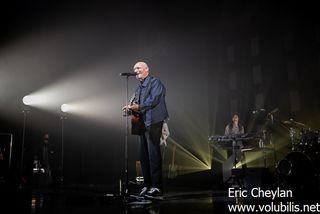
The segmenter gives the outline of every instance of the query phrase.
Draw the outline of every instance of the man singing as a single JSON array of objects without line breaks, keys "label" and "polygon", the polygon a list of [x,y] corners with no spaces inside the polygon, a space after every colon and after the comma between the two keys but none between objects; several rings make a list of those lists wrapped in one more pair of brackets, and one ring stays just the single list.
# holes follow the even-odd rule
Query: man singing
[{"label": "man singing", "polygon": [[164,86],[160,80],[149,75],[149,66],[144,62],[137,62],[134,66],[134,71],[139,82],[132,102],[123,108],[124,111],[130,111],[139,112],[143,121],[145,128],[139,137],[140,141],[140,154],[139,154],[143,176],[144,176],[144,186],[139,194],[149,198],[162,198],[162,159],[160,147],[160,140],[162,133],[163,122],[168,118],[168,114],[165,100],[166,90]]}]

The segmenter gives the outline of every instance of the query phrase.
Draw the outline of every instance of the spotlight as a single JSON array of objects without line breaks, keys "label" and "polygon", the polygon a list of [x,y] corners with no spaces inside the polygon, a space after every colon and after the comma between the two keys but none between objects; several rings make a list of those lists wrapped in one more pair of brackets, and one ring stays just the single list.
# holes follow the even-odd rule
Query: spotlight
[{"label": "spotlight", "polygon": [[30,96],[24,96],[22,101],[24,101],[22,102],[26,105],[28,105],[32,104],[32,97]]},{"label": "spotlight", "polygon": [[25,105],[37,106],[41,104],[45,103],[49,100],[44,96],[36,95],[28,95],[24,96],[22,100]]},{"label": "spotlight", "polygon": [[70,105],[66,104],[62,104],[61,106],[61,110],[62,112],[66,112],[70,111],[71,108]]}]

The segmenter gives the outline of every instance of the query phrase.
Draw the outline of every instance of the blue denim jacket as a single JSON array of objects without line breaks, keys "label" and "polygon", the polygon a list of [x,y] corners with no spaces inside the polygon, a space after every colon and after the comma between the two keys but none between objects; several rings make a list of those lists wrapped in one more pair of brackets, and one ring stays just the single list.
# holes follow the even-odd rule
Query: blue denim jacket
[{"label": "blue denim jacket", "polygon": [[159,79],[151,76],[147,76],[144,81],[139,84],[135,92],[134,100],[132,101],[138,103],[140,108],[140,112],[142,113],[144,122],[146,127],[147,127],[158,122],[163,121],[168,118],[168,114],[165,100],[166,90],[164,86]]}]

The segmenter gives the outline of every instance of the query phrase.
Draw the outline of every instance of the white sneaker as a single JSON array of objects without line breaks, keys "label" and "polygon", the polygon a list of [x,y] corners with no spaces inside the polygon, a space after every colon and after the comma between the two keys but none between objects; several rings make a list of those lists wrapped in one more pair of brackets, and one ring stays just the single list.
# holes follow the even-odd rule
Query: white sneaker
[{"label": "white sneaker", "polygon": [[158,199],[162,200],[163,198],[163,196],[161,190],[157,188],[152,187],[145,195],[145,197],[153,199]]}]

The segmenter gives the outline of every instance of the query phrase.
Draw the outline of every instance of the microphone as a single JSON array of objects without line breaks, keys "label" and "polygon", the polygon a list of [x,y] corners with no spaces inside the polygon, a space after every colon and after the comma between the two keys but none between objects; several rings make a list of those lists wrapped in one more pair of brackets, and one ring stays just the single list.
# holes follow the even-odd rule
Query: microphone
[{"label": "microphone", "polygon": [[120,76],[128,76],[126,77],[132,76],[136,76],[137,74],[133,72],[134,73],[120,73]]},{"label": "microphone", "polygon": [[251,112],[254,114],[256,114],[261,112],[265,112],[267,110],[263,109],[258,109],[260,110],[255,110]]}]

